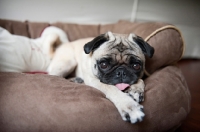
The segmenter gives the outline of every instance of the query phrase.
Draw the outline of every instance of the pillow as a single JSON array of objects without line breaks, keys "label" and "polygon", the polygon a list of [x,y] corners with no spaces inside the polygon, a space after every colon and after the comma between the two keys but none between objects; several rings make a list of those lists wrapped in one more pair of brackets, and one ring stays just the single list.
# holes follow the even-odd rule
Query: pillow
[{"label": "pillow", "polygon": [[53,56],[56,48],[61,44],[69,42],[66,33],[62,30],[56,27],[52,26],[46,28],[42,31],[41,36],[36,39],[30,39],[26,37],[15,35],[10,34],[8,31],[0,27],[0,52],[1,50],[0,57],[0,71],[15,72],[30,72],[43,71],[43,72],[47,71],[47,67],[48,67]]},{"label": "pillow", "polygon": [[10,34],[8,31],[0,27],[0,71],[13,72],[21,72],[40,71],[46,71],[47,68],[50,62],[50,58],[48,56],[44,55],[40,48],[41,43],[38,42],[38,41],[21,36],[15,35]]}]

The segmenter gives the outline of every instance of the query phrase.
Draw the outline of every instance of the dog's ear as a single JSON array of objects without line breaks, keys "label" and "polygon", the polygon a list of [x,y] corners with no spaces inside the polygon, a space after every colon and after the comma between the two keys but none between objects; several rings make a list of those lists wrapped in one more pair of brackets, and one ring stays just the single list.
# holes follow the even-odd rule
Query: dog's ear
[{"label": "dog's ear", "polygon": [[151,58],[152,58],[152,57],[154,53],[154,48],[148,44],[148,43],[143,40],[144,39],[134,34],[130,34],[128,38],[129,40],[130,41],[136,43],[142,50],[144,54]]},{"label": "dog's ear", "polygon": [[114,36],[113,35],[111,32],[107,32],[106,34],[102,34],[99,36],[98,36],[91,41],[85,44],[84,46],[84,50],[86,54],[88,54],[96,49],[100,46],[105,42],[111,39],[113,39]]}]

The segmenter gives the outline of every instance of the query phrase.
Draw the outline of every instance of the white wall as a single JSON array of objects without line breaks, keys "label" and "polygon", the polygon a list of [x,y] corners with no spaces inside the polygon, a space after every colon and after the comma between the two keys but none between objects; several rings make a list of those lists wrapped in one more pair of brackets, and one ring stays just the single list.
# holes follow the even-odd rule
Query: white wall
[{"label": "white wall", "polygon": [[[94,24],[101,23],[111,23],[116,22],[121,19],[130,20],[134,20],[134,9],[135,11],[136,21],[155,21],[166,22],[171,23],[177,26],[181,31],[183,35],[185,42],[186,46],[185,57],[196,57],[200,58],[200,1],[198,0],[0,0],[0,18],[6,19],[10,19],[23,21],[27,20],[31,21],[46,22],[58,22],[56,21],[65,22],[85,23],[89,24],[94,23]],[[137,6],[132,3],[138,2]],[[137,7],[137,11],[135,8],[132,7]]]},{"label": "white wall", "polygon": [[200,58],[200,1],[198,0],[139,0],[138,4],[138,8],[137,12],[136,21],[155,21],[166,22],[171,23],[177,26],[181,31],[183,35],[185,43],[186,49],[184,55],[184,57],[193,57]]},{"label": "white wall", "polygon": [[0,18],[2,18],[20,20],[25,21],[23,20],[38,21],[43,21],[54,22],[58,21],[65,22],[88,23],[109,23],[118,21],[120,19],[130,20],[132,9],[133,4],[133,0],[0,0]]}]

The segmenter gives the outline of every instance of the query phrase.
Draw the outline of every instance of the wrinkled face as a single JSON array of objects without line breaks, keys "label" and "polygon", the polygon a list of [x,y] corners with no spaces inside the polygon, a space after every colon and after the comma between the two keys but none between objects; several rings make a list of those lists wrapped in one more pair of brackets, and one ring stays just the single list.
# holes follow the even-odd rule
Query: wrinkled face
[{"label": "wrinkled face", "polygon": [[94,75],[103,83],[112,85],[121,84],[126,84],[131,85],[137,82],[139,78],[141,78],[143,74],[145,63],[145,55],[149,56],[147,57],[152,57],[154,52],[154,48],[152,47],[147,43],[140,37],[133,34],[126,35],[114,34],[110,32],[105,33],[107,34],[103,34],[93,39],[92,41],[85,44],[84,49],[85,53],[90,55],[92,59],[91,67],[93,68],[92,70]]},{"label": "wrinkled face", "polygon": [[108,41],[101,45],[98,49],[93,52],[93,61],[92,65],[93,69],[93,74],[97,77],[98,77],[101,82],[106,84],[115,85],[121,83],[125,83],[131,85],[137,82],[138,79],[142,77],[144,69],[145,59],[143,52],[137,44],[134,44],[128,40],[127,36],[122,36],[114,35],[115,38]]}]

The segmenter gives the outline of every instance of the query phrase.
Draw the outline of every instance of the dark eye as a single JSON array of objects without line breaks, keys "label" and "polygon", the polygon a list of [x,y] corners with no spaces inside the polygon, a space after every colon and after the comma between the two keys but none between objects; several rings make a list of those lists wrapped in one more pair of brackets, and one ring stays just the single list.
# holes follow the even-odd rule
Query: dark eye
[{"label": "dark eye", "polygon": [[141,65],[138,63],[136,63],[131,66],[136,70],[140,70],[141,69]]},{"label": "dark eye", "polygon": [[101,62],[100,65],[101,68],[104,69],[108,68],[108,63],[106,62]]}]

